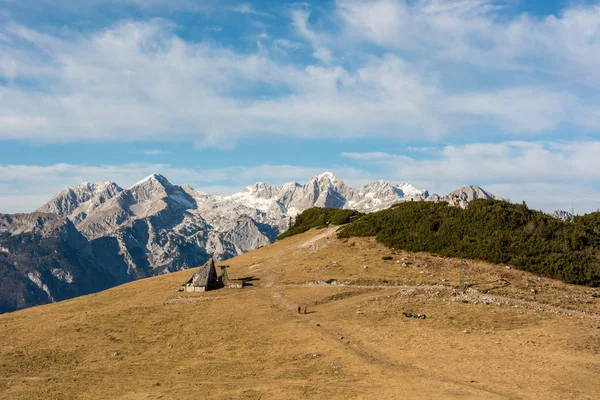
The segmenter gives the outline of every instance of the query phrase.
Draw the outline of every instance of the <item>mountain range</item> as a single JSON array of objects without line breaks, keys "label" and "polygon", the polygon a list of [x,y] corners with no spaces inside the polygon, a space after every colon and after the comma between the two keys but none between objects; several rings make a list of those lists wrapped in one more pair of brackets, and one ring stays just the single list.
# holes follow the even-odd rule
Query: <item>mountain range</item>
[{"label": "mountain range", "polygon": [[353,189],[330,172],[313,176],[304,184],[293,182],[278,186],[256,183],[230,196],[217,196],[196,191],[190,187],[173,185],[161,174],[153,174],[124,190],[114,182],[83,183],[76,187],[66,187],[32,214],[0,215],[0,312],[56,301],[100,290],[137,279],[198,266],[211,257],[222,260],[262,247],[272,242],[287,229],[298,214],[311,207],[325,207],[353,209],[363,212],[379,211],[399,202],[412,201],[446,201],[457,206],[466,207],[469,201],[480,198],[499,198],[477,186],[466,186],[441,197],[406,183],[397,186],[381,180]]}]

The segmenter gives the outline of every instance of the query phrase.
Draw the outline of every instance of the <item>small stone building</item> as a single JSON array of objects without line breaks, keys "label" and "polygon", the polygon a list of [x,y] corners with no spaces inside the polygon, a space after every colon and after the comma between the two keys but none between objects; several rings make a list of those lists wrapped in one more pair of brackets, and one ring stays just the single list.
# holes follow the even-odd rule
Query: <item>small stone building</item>
[{"label": "small stone building", "polygon": [[218,279],[216,271],[215,266],[214,260],[211,258],[202,266],[186,281],[182,284],[181,289],[182,291],[191,292],[203,292],[212,288],[218,286]]}]

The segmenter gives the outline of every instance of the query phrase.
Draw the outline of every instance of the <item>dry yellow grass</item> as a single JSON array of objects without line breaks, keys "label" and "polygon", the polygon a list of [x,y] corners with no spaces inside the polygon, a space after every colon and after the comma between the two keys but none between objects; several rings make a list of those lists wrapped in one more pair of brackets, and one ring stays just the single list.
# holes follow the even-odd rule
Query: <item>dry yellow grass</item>
[{"label": "dry yellow grass", "polygon": [[[0,316],[0,399],[72,399],[327,398],[465,398],[600,399],[600,308],[597,289],[573,286],[483,262],[467,262],[466,277],[472,288],[463,293],[452,288],[458,284],[458,260],[391,251],[368,239],[337,240],[333,228],[304,233],[228,261],[230,278],[255,277],[251,287],[189,294],[177,292],[178,285],[190,275],[189,271],[138,281],[93,295]],[[401,312],[426,313],[427,319],[405,318]],[[307,304],[308,315],[297,315],[296,306]],[[509,287],[499,284],[500,278],[510,282]],[[394,255],[391,261],[381,260],[385,255]],[[334,278],[338,284],[323,283]]]}]

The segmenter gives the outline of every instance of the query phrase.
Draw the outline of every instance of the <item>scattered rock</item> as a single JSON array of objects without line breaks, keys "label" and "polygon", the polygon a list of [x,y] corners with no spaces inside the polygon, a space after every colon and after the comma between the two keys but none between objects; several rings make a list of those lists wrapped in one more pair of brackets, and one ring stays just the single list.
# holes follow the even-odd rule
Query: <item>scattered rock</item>
[{"label": "scattered rock", "polygon": [[463,333],[467,334],[470,333],[468,330],[463,330]]},{"label": "scattered rock", "polygon": [[113,353],[113,356],[117,357],[118,356],[121,354],[117,351]]},{"label": "scattered rock", "polygon": [[320,325],[320,323],[317,323],[316,326],[319,327]]}]

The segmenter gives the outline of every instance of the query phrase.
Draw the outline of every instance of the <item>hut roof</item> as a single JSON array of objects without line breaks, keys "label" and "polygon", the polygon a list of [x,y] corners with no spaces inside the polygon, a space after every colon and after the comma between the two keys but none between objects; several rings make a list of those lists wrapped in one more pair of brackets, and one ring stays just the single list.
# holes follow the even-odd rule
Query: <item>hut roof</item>
[{"label": "hut roof", "polygon": [[206,287],[212,283],[217,282],[217,277],[214,260],[211,258],[193,274],[190,277],[190,278],[183,284],[187,286]]}]

